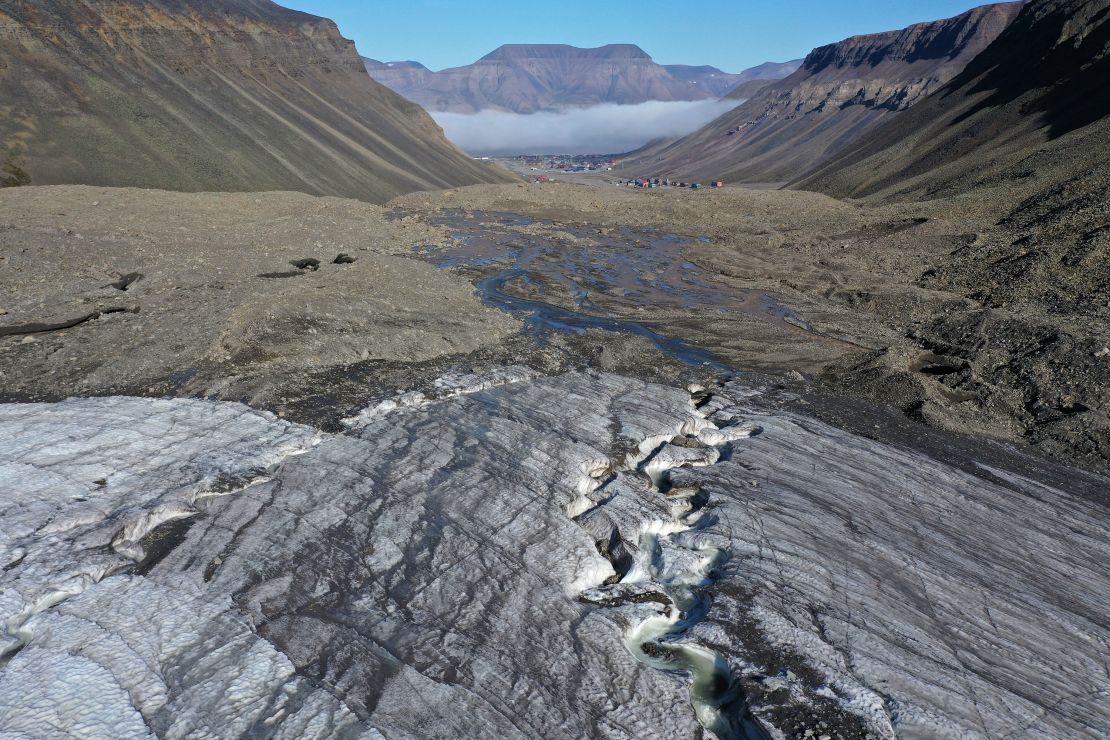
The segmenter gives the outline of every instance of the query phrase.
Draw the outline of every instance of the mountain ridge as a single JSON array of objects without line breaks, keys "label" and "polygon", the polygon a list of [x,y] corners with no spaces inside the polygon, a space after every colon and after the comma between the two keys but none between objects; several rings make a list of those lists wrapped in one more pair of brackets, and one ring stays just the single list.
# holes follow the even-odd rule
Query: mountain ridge
[{"label": "mountain ridge", "polygon": [[995,39],[1016,15],[1021,3],[1000,3],[978,7],[949,19],[915,24],[899,30],[856,36],[814,49],[791,76],[755,91],[746,102],[686,138],[641,155],[630,166],[686,177],[721,179],[734,182],[788,182],[850,145],[893,113],[907,109],[952,78]]},{"label": "mountain ridge", "polygon": [[1110,102],[1105,95],[1104,82],[1110,72],[1110,0],[1042,0],[1028,4],[1003,35],[947,86],[791,187],[835,195],[888,201],[966,196],[1003,203],[1002,236],[980,241],[960,253],[961,272],[931,278],[940,285],[961,284],[989,306],[1029,300],[1054,312],[1106,319],[1105,295],[1110,291],[1110,219],[1105,205],[1110,195]]},{"label": "mountain ridge", "polygon": [[[608,103],[635,104],[650,101],[695,101],[722,97],[739,84],[754,78],[752,69],[733,76],[709,65],[659,65],[641,48],[633,44],[610,44],[590,49],[563,44],[505,44],[471,64],[434,71],[421,66],[364,59],[368,73],[387,87],[433,112],[473,113],[482,110],[499,110],[525,114]],[[790,72],[792,63],[766,63],[754,69],[769,77],[782,76]]]},{"label": "mountain ridge", "polygon": [[725,72],[711,65],[694,66],[690,65],[662,65],[669,73],[677,78],[700,86],[711,94],[720,97],[729,97],[738,87],[750,82],[761,81],[771,82],[789,76],[801,65],[802,59],[781,63],[767,62],[735,74]]},{"label": "mountain ridge", "polygon": [[504,44],[480,58],[477,62],[485,62],[543,58],[554,58],[621,59],[652,60],[649,54],[635,44],[615,43],[594,47],[578,47],[566,44]]},{"label": "mountain ridge", "polygon": [[19,168],[35,184],[83,184],[202,191],[293,190],[382,202],[403,192],[509,179],[507,175],[471,159],[444,138],[440,129],[424,111],[369,78],[353,45],[330,20],[286,9],[266,0],[129,0],[77,4],[55,0],[0,0],[0,35],[6,40],[0,79],[1,164]]}]

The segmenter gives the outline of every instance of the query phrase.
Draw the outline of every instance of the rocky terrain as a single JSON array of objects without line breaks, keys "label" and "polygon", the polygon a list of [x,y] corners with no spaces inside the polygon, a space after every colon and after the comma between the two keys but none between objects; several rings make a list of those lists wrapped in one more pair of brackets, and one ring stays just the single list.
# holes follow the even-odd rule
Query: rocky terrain
[{"label": "rocky terrain", "polygon": [[[829,395],[821,369],[881,344],[914,361],[913,382],[940,387],[947,358],[915,354],[893,317],[960,303],[960,297],[904,282],[967,224],[899,206],[858,207],[815,193],[729,189],[708,193],[512,185],[408,195],[388,207],[292,194],[207,195],[77,187],[21,187],[0,192],[0,277],[5,275],[0,374],[7,403],[0,406],[0,562],[0,731],[176,736],[203,731],[271,736],[540,734],[554,725],[575,736],[841,737],[972,736],[1100,737],[1108,728],[1099,645],[1106,646],[1106,478],[1005,445],[930,430],[912,418]],[[1005,437],[987,412],[950,402],[950,419],[979,415],[984,432]]]},{"label": "rocky terrain", "polygon": [[1093,421],[1110,402],[1110,300],[1110,212],[1105,205],[1110,194],[1110,103],[1101,92],[1110,58],[1110,4],[1102,0],[1029,3],[1002,36],[949,84],[795,187],[886,201],[949,198],[960,207],[989,214],[994,224],[919,276],[921,286],[962,293],[975,301],[968,311],[934,316],[915,330],[921,345],[961,358],[970,370],[952,386],[997,397],[996,403],[1009,405],[1029,430],[1060,426],[1092,450],[1110,450],[1110,437],[1102,423]]},{"label": "rocky terrain", "polygon": [[[971,283],[935,283],[926,275],[970,275],[962,251],[1003,234],[990,208],[976,212],[962,199],[860,206],[810,192],[727,188],[715,191],[643,190],[551,185],[469,188],[442,194],[412,194],[394,201],[411,213],[472,210],[486,230],[467,242],[446,247],[458,260],[523,268],[528,276],[508,285],[522,295],[571,308],[603,309],[609,315],[647,322],[712,352],[734,367],[801,372],[841,392],[890,404],[910,417],[946,429],[1035,444],[1049,454],[1105,469],[1109,458],[1107,402],[1110,335],[1101,318],[1050,310],[1034,303],[991,309]],[[685,235],[669,244],[665,260],[627,242],[626,226],[660,237]],[[522,240],[531,237],[552,251],[551,262],[519,264]],[[624,268],[662,285],[645,287],[624,277]],[[507,212],[527,217],[500,224],[487,215]],[[494,246],[475,251],[473,239],[489,238]],[[611,265],[637,255],[620,270]]]},{"label": "rocky terrain", "polygon": [[[947,425],[948,409],[977,407],[1017,434],[1059,453],[1061,444],[1093,459],[1105,459],[1110,446],[1105,410],[1110,386],[1110,318],[1107,225],[1107,102],[1100,93],[1108,41],[1106,2],[1029,2],[1000,36],[948,84],[904,110],[791,187],[857,197],[907,210],[942,215],[957,227],[945,246],[907,272],[904,279],[920,288],[958,297],[960,302],[912,312],[877,309],[902,328],[910,343],[906,350],[921,353],[922,361],[883,345],[873,355],[826,368],[826,377],[842,389],[894,402],[923,419]],[[875,306],[873,290],[838,295],[849,305]],[[915,375],[920,367],[929,367],[939,385],[919,382]],[[882,232],[860,232],[856,238],[878,238]],[[965,418],[960,425],[982,426]]]},{"label": "rocky terrain", "polygon": [[689,101],[720,97],[743,81],[784,76],[792,63],[777,64],[769,63],[733,76],[709,66],[659,65],[639,47],[629,44],[614,44],[596,48],[581,48],[565,45],[527,45],[511,44],[500,47],[473,64],[434,72],[415,62],[382,63],[371,59],[363,60],[370,75],[393,90],[431,111],[470,113],[488,109],[525,113],[606,103],[626,105],[652,101]]},{"label": "rocky terrain", "polygon": [[745,103],[689,136],[638,153],[627,165],[629,171],[678,176],[683,179],[724,180],[730,182],[783,182],[799,178],[899,112],[907,109],[954,77],[998,36],[1021,8],[1020,2],[982,6],[950,19],[914,25],[898,31],[854,37],[813,50],[798,70],[785,79],[757,90],[749,86],[736,95],[748,98]]},{"label": "rocky terrain", "polygon": [[1,0],[0,35],[3,45],[0,80],[0,182],[128,186],[190,191],[245,191],[290,190],[382,202],[402,192],[509,179],[505,173],[469,159],[445,139],[426,112],[367,77],[353,43],[340,36],[334,22],[279,7],[268,0],[134,0],[72,3],[67,0]]},{"label": "rocky terrain", "polygon": [[438,230],[410,222],[387,220],[381,207],[350,200],[314,198],[298,194],[184,194],[145,190],[57,186],[0,189],[0,294],[5,296],[0,317],[0,385],[6,398],[57,398],[72,394],[126,393],[217,396],[280,405],[287,386],[297,387],[306,372],[361,362],[421,363],[443,355],[471,352],[497,343],[516,330],[516,321],[480,304],[468,283],[411,258],[408,245],[437,237]]}]

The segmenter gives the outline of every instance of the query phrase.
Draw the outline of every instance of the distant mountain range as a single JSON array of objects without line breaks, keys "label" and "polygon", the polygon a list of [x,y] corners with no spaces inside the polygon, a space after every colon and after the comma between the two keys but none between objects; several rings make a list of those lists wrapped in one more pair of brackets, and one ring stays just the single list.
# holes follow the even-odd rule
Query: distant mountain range
[{"label": "distant mountain range", "polygon": [[725,73],[714,66],[664,65],[664,69],[674,77],[695,85],[714,97],[726,97],[740,85],[758,80],[771,81],[787,77],[800,67],[802,59],[781,63],[767,62],[736,74]]},{"label": "distant mountain range", "polygon": [[404,192],[510,179],[505,172],[472,160],[447,141],[428,113],[367,77],[353,43],[342,37],[332,21],[286,9],[266,0],[114,0],[110,2],[73,2],[69,0],[0,0],[0,184],[81,184],[212,191],[292,190],[382,202]]},{"label": "distant mountain range", "polygon": [[768,63],[734,75],[710,66],[660,65],[636,45],[614,44],[595,48],[581,48],[565,45],[504,45],[470,65],[434,72],[418,62],[383,62],[363,58],[370,76],[403,96],[433,112],[473,112],[490,109],[524,113],[606,103],[633,104],[649,101],[692,101],[723,97],[738,85],[756,79],[779,79],[792,73],[802,62]]},{"label": "distant mountain range", "polygon": [[905,111],[961,73],[965,67],[997,38],[1023,7],[1021,2],[982,6],[950,19],[916,24],[901,30],[853,37],[812,50],[797,71],[775,83],[744,83],[732,96],[747,98],[746,102],[691,135],[676,142],[663,142],[636,153],[628,167],[646,172],[692,178],[771,182],[793,180],[847,149],[855,141],[901,111]]}]

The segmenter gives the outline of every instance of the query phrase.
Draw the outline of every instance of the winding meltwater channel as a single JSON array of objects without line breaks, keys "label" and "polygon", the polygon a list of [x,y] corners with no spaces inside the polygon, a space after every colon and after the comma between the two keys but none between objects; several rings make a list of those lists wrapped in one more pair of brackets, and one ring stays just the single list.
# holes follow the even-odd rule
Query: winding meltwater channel
[{"label": "winding meltwater channel", "polygon": [[728,367],[711,352],[693,346],[683,340],[663,335],[644,323],[563,308],[538,300],[533,300],[505,292],[506,285],[515,280],[528,280],[528,272],[519,266],[500,270],[489,277],[479,281],[476,286],[485,303],[510,313],[526,315],[525,322],[527,331],[539,337],[546,331],[560,331],[578,333],[591,329],[634,334],[648,339],[664,354],[685,364],[709,367],[727,373]]},{"label": "winding meltwater channel", "polygon": [[[768,736],[751,714],[727,659],[687,638],[687,633],[706,617],[712,603],[711,590],[730,553],[699,538],[699,533],[716,522],[709,494],[697,485],[673,483],[671,470],[712,466],[730,452],[732,443],[761,433],[761,428],[734,418],[720,426],[698,410],[712,395],[704,385],[691,385],[691,418],[674,431],[644,438],[621,460],[585,462],[578,488],[579,496],[566,513],[581,527],[595,536],[609,519],[602,510],[627,491],[634,497],[657,497],[671,515],[665,519],[650,517],[640,522],[631,564],[626,569],[614,567],[618,577],[579,594],[582,601],[609,608],[646,601],[663,604],[665,608],[634,623],[624,636],[625,647],[641,663],[657,670],[682,672],[690,676],[689,694],[694,713],[701,725],[722,739],[761,740]],[[638,508],[633,502],[630,512],[658,510],[659,506]],[[637,485],[636,480],[647,483],[648,491]]]}]

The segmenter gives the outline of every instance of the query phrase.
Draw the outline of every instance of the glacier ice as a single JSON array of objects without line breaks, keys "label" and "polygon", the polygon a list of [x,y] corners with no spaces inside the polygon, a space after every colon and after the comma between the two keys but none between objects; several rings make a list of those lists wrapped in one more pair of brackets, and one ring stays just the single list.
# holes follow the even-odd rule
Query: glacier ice
[{"label": "glacier ice", "polygon": [[[776,703],[835,702],[878,736],[995,737],[1009,734],[1072,738],[1110,736],[1105,657],[1110,651],[1110,549],[1104,505],[1077,490],[1106,488],[1106,480],[1074,471],[1074,486],[1045,481],[1032,461],[1021,472],[986,463],[958,468],[913,450],[860,437],[796,414],[764,407],[743,383],[693,389],[703,400],[694,410],[688,392],[612,375],[578,372],[547,379],[506,373],[507,382],[446,378],[425,401],[359,415],[344,434],[328,435],[234,403],[113,397],[0,407],[0,734],[352,736],[691,736],[717,720],[691,696],[718,690],[697,678],[730,676],[769,735],[778,735]],[[696,677],[671,669],[678,650]]]}]

